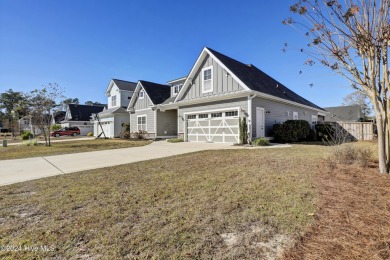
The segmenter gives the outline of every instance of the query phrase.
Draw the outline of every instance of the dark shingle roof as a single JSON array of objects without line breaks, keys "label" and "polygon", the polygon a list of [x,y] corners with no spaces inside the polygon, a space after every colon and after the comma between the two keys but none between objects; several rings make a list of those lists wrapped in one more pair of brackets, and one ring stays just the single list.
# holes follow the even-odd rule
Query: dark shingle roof
[{"label": "dark shingle roof", "polygon": [[322,108],[307,100],[286,87],[282,84],[260,70],[256,67],[252,65],[247,65],[235,60],[207,47],[207,49],[214,55],[234,74],[248,87],[252,90],[260,92],[277,97],[291,101],[315,108],[323,110]]},{"label": "dark shingle roof", "polygon": [[86,105],[72,104],[68,104],[72,119],[69,120],[72,121],[87,121],[91,120],[91,116],[92,114],[96,114],[102,112],[104,108],[103,106],[92,106]]},{"label": "dark shingle roof", "polygon": [[136,87],[137,83],[121,80],[117,79],[113,79],[113,80],[117,87],[121,90],[134,91]]},{"label": "dark shingle roof", "polygon": [[54,120],[56,124],[57,124],[64,120],[65,119],[66,111],[58,111],[54,112]]},{"label": "dark shingle roof", "polygon": [[164,85],[146,81],[140,80],[140,82],[150,98],[154,105],[157,105],[162,103],[170,97],[171,93],[171,87],[168,85]]},{"label": "dark shingle roof", "polygon": [[176,96],[172,96],[174,97],[171,97],[165,100],[162,104],[166,104],[173,103],[176,98]]}]

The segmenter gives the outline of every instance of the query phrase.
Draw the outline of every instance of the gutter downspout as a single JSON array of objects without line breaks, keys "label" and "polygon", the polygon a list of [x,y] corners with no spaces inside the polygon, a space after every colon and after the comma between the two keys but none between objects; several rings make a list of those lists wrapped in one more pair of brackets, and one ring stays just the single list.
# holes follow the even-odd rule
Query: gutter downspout
[{"label": "gutter downspout", "polygon": [[253,137],[252,134],[252,99],[256,97],[258,95],[254,94],[253,96],[248,95],[248,123],[249,137],[249,141],[251,142]]}]

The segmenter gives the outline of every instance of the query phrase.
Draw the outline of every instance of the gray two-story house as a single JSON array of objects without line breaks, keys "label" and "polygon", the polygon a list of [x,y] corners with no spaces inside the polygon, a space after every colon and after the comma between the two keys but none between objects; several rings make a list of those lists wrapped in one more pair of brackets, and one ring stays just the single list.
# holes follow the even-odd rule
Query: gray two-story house
[{"label": "gray two-story house", "polygon": [[281,123],[289,119],[295,120],[300,119],[306,120],[311,124],[315,124],[320,116],[325,116],[325,110],[300,96],[253,65],[242,63],[209,48],[204,48],[192,68],[188,76],[168,82],[168,86],[153,83],[140,81],[128,107],[130,114],[132,130],[145,130],[149,132],[151,137],[164,137],[177,136],[182,138],[186,141],[239,143],[239,118],[245,117],[248,122],[248,133],[250,138],[265,137],[271,136],[273,124]]}]

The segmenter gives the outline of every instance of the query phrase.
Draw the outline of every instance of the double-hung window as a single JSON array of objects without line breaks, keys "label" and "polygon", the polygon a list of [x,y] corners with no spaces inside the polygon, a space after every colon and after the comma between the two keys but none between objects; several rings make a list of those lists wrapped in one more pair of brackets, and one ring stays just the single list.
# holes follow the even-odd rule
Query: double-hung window
[{"label": "double-hung window", "polygon": [[138,131],[143,130],[141,131],[146,131],[146,115],[144,116],[138,116],[137,119],[137,129]]},{"label": "double-hung window", "polygon": [[298,112],[293,112],[293,120],[298,120],[299,119],[298,116]]},{"label": "double-hung window", "polygon": [[205,93],[212,92],[213,90],[213,67],[211,66],[209,67],[205,67],[207,68],[202,69],[202,92]]},{"label": "double-hung window", "polygon": [[178,94],[180,90],[183,85],[181,84],[179,85],[175,85],[173,88],[173,94],[176,95]]},{"label": "double-hung window", "polygon": [[144,97],[144,92],[142,89],[139,93],[139,99],[143,99]]},{"label": "double-hung window", "polygon": [[116,107],[116,95],[112,96],[111,97],[111,107]]}]

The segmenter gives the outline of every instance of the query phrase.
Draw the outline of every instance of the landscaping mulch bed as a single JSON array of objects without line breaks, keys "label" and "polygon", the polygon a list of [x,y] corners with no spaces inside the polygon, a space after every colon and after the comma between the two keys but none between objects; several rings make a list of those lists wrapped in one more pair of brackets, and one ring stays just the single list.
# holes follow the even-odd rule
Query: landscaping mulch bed
[{"label": "landscaping mulch bed", "polygon": [[364,168],[353,165],[345,166],[337,165],[336,169],[329,169],[324,161],[320,166],[320,173],[317,177],[316,186],[318,193],[318,210],[315,216],[316,221],[305,233],[291,250],[284,255],[285,259],[390,259],[390,175],[378,174],[377,162],[373,162],[368,167]]}]

